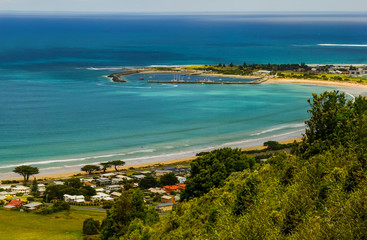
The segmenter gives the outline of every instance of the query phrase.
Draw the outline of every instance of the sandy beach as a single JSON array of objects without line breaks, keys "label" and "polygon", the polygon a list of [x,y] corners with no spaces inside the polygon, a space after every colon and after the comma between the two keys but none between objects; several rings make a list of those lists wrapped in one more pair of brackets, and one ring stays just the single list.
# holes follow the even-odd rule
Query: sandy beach
[{"label": "sandy beach", "polygon": [[280,78],[270,78],[265,82],[262,84],[273,83],[287,83],[306,84],[323,85],[332,86],[343,87],[352,88],[367,89],[367,85],[365,84],[361,84],[354,82],[331,81],[327,80],[309,79],[298,79]]},{"label": "sandy beach", "polygon": [[[145,164],[142,164],[130,165],[117,168],[121,171],[122,170],[126,170],[130,168],[136,168],[134,169],[143,168],[149,168],[154,166],[165,165],[184,163],[189,162],[197,158],[195,157],[187,157],[189,158],[175,159],[171,160],[154,162]],[[71,177],[75,175],[79,174],[87,176],[85,172],[79,171],[75,171],[71,172],[56,173],[50,174],[40,174],[35,176],[36,178],[43,179],[61,179]],[[300,137],[298,138],[292,138],[280,141],[278,142],[284,144],[291,143],[295,141],[299,142],[301,139]],[[266,148],[262,145],[258,145],[260,146],[255,146],[244,148],[241,149],[243,150],[260,150]],[[23,178],[19,177],[10,177],[6,179],[17,180],[23,180]],[[108,172],[114,172],[116,171],[112,168],[105,171]]]}]

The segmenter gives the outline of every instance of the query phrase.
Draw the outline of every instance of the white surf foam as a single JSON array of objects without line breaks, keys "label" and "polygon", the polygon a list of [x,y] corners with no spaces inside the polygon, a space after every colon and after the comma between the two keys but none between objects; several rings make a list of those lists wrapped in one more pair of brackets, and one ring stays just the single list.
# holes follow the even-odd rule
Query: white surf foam
[{"label": "white surf foam", "polygon": [[340,47],[367,47],[367,44],[335,44],[328,43],[324,44],[316,44],[319,46],[325,46]]},{"label": "white surf foam", "polygon": [[305,124],[303,123],[297,123],[295,124],[291,124],[281,125],[267,129],[257,133],[251,134],[251,136],[257,136],[267,133],[277,131],[284,129],[291,128],[305,128]]}]

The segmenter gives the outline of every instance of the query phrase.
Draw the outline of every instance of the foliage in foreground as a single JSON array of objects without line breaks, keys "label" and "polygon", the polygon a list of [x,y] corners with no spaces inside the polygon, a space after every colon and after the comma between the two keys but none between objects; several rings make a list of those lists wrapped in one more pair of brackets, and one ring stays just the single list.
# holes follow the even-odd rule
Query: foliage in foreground
[{"label": "foliage in foreground", "polygon": [[[311,101],[310,120],[306,122],[308,128],[296,156],[285,152],[275,154],[264,163],[246,167],[241,171],[236,169],[237,164],[232,165],[234,159],[242,159],[238,150],[220,149],[200,157],[192,163],[192,176],[186,187],[200,190],[197,195],[191,195],[190,200],[177,204],[171,214],[152,226],[152,221],[148,222],[139,213],[144,211],[134,211],[130,214],[128,209],[136,207],[142,209],[141,200],[135,206],[131,200],[120,199],[109,213],[106,222],[115,228],[115,235],[105,236],[101,239],[174,239],[367,239],[367,191],[366,187],[367,173],[367,156],[365,152],[367,140],[367,100],[358,97],[354,102],[346,101],[344,93],[332,92],[317,96]],[[131,192],[130,197],[141,194]]]}]

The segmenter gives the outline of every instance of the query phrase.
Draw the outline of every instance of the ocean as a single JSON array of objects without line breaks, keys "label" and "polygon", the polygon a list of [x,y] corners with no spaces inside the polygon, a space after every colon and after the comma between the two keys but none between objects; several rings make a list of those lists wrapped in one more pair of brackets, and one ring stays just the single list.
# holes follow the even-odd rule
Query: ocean
[{"label": "ocean", "polygon": [[139,80],[140,77],[162,80],[174,78],[171,74],[127,75],[128,83],[112,83],[106,76],[124,67],[137,67],[229,63],[289,63],[326,64],[336,63],[351,64],[367,64],[367,15],[180,15],[131,15],[42,15],[0,15],[0,174],[3,179],[16,166],[27,164],[39,167],[41,172],[74,170],[85,164],[121,159],[129,165],[193,156],[198,152],[226,146],[241,147],[257,145],[268,139],[278,140],[300,136],[304,129],[308,106],[307,100],[312,94],[335,89],[331,87],[294,84],[232,85],[194,85],[152,84]]}]

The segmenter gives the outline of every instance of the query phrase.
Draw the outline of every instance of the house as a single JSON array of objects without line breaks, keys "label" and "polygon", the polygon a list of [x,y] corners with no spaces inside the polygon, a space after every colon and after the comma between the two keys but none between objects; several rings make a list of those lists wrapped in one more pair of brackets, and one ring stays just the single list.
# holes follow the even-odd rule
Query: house
[{"label": "house", "polygon": [[85,199],[83,195],[72,195],[64,194],[64,201],[67,202],[83,203],[85,202]]},{"label": "house", "polygon": [[144,176],[146,175],[132,175],[131,178],[138,180],[140,180],[146,177]]},{"label": "house", "polygon": [[128,180],[132,180],[132,178],[122,175],[119,175],[115,177],[118,178]]},{"label": "house", "polygon": [[186,184],[177,184],[178,187],[181,191],[185,189],[186,188]]},{"label": "house", "polygon": [[256,75],[267,75],[271,73],[271,71],[264,70],[260,70],[256,72],[253,73]]},{"label": "house", "polygon": [[123,194],[119,192],[113,192],[109,195],[113,198],[116,198],[121,196]]},{"label": "house", "polygon": [[156,169],[155,174],[157,177],[162,176],[168,173],[171,173],[173,171],[169,170],[157,170]]},{"label": "house", "polygon": [[12,200],[11,200],[9,204],[3,207],[4,210],[14,210],[20,208],[24,203],[23,201],[14,199]]},{"label": "house", "polygon": [[157,187],[155,188],[150,188],[149,187],[148,192],[156,194],[165,194],[166,192],[163,188],[159,188]]},{"label": "house", "polygon": [[115,173],[103,173],[105,174],[101,174],[101,177],[105,178],[112,177],[116,175]]},{"label": "house", "polygon": [[115,200],[111,197],[110,196],[110,195],[103,193],[97,193],[97,195],[92,196],[91,199],[93,201],[110,201]]},{"label": "house", "polygon": [[25,205],[23,205],[23,208],[27,211],[34,211],[38,210],[42,208],[43,204],[38,202],[31,202],[33,203],[29,203]]},{"label": "house", "polygon": [[183,184],[187,179],[184,177],[178,176],[177,178],[180,184]]},{"label": "house", "polygon": [[29,194],[30,192],[30,188],[25,186],[15,186],[17,187],[12,187],[11,190],[12,192],[25,194]]},{"label": "house", "polygon": [[102,178],[98,179],[99,184],[103,186],[105,186],[111,184],[111,180],[107,178]]},{"label": "house", "polygon": [[0,192],[0,196],[14,196],[17,194],[15,192],[11,192],[3,191],[4,192]]},{"label": "house", "polygon": [[97,188],[95,189],[97,193],[101,192],[105,192],[106,190],[103,188]]},{"label": "house", "polygon": [[175,192],[180,191],[180,188],[176,185],[170,185],[172,186],[166,185],[168,186],[164,186],[164,190],[168,193],[171,193],[173,191],[177,191]]},{"label": "house", "polygon": [[168,202],[172,203],[175,203],[174,196],[170,195],[172,196],[170,196],[165,195],[161,197],[161,202],[166,203],[170,203]]},{"label": "house", "polygon": [[121,186],[119,185],[109,185],[105,187],[107,191],[108,190],[110,191],[113,190],[120,190],[121,188]]},{"label": "house", "polygon": [[168,211],[172,211],[172,209],[174,204],[170,202],[168,203],[163,203],[156,206],[156,209],[159,211],[164,212]]},{"label": "house", "polygon": [[57,185],[64,185],[64,182],[60,181],[54,181],[54,184]]},{"label": "house", "polygon": [[124,180],[120,178],[112,178],[111,181],[112,184],[118,184],[122,181]]},{"label": "house", "polygon": [[45,184],[38,184],[37,188],[38,186],[38,191],[41,193],[45,192],[46,189]]},{"label": "house", "polygon": [[89,187],[95,188],[96,186],[96,185],[90,182],[84,182],[83,184],[86,186],[91,186]]},{"label": "house", "polygon": [[142,171],[139,173],[146,175],[151,173],[151,171]]}]

